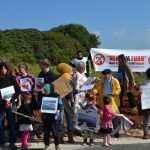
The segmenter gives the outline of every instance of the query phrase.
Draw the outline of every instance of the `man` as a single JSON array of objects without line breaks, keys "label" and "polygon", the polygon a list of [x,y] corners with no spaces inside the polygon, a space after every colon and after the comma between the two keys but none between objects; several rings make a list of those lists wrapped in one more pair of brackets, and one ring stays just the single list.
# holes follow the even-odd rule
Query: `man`
[{"label": "man", "polygon": [[[74,67],[77,67],[77,64],[81,61],[82,61],[86,64],[88,60],[88,58],[87,57],[83,57],[83,55],[81,51],[77,51],[76,59],[75,57],[72,61],[71,59],[70,65]],[[86,74],[86,69],[85,72]]]},{"label": "man", "polygon": [[[105,95],[109,95],[110,96],[112,100],[112,104],[111,105],[112,109],[114,112],[118,112],[118,108],[116,108],[120,106],[120,102],[119,95],[121,91],[120,85],[118,80],[112,76],[111,71],[110,69],[106,69],[102,71],[103,79],[100,80],[96,85],[97,94],[99,95],[98,99],[98,103],[103,110],[103,98]],[[113,122],[114,129],[116,129],[117,128],[119,124],[118,119],[117,117],[114,117]],[[119,133],[116,133],[115,136],[116,137],[118,138],[119,137]]]}]

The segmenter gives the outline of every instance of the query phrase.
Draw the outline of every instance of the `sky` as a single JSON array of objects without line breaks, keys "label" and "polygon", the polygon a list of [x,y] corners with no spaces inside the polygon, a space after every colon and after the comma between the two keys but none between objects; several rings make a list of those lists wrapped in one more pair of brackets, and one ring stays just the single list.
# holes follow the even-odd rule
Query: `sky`
[{"label": "sky", "polygon": [[94,33],[100,37],[101,45],[99,46],[100,48],[123,49],[150,49],[150,0],[0,0],[0,30],[19,28],[19,29],[34,28],[43,31],[50,30],[51,28],[72,23],[75,24],[80,24],[84,26],[90,33]]}]

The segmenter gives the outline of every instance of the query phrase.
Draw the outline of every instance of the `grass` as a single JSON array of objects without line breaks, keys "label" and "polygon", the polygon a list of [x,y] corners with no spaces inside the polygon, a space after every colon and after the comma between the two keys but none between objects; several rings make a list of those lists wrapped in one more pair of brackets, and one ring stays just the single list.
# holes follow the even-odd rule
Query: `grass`
[{"label": "grass", "polygon": [[[40,71],[41,71],[38,64],[31,64],[29,69],[29,73],[33,74],[36,78],[37,77]],[[137,85],[139,85],[144,77],[144,73],[134,73],[135,80]],[[102,78],[101,72],[99,72],[93,71],[91,75],[91,76],[96,77]],[[51,66],[50,69],[56,73],[57,75],[58,73],[56,70],[56,66]]]}]

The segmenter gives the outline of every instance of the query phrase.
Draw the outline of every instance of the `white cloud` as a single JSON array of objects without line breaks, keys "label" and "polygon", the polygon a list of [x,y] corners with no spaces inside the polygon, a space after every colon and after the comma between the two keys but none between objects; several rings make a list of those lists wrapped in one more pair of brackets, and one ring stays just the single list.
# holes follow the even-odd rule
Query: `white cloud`
[{"label": "white cloud", "polygon": [[98,31],[93,31],[92,33],[96,34],[94,35],[100,36],[101,35],[100,31],[96,30]]},{"label": "white cloud", "polygon": [[125,29],[120,29],[122,30],[118,30],[114,31],[114,36],[116,36],[118,38],[124,38],[125,37],[127,32],[126,31]]}]

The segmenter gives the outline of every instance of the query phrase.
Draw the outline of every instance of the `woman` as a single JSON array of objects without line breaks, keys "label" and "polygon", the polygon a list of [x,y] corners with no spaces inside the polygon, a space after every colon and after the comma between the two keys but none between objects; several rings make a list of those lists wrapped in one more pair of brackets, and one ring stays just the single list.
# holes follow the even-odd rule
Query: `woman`
[{"label": "woman", "polygon": [[[17,79],[21,84],[21,80],[26,79],[26,80],[29,84],[28,88],[29,86],[30,88],[25,89],[25,86],[24,88],[21,88],[25,90],[22,90],[22,92],[26,91],[27,92],[31,92],[29,93],[33,92],[33,88],[35,80],[34,76],[33,75],[28,73],[28,64],[24,62],[21,62],[23,63],[18,64],[19,76],[18,74]],[[20,85],[23,86],[23,85],[24,84]]]},{"label": "woman", "polygon": [[6,116],[8,124],[9,136],[10,148],[15,149],[18,147],[15,145],[16,139],[16,135],[15,120],[14,116],[12,112],[12,110],[15,106],[16,104],[16,100],[20,94],[20,88],[15,78],[15,77],[10,74],[10,70],[7,64],[8,63],[2,62],[0,64],[0,88],[1,90],[8,87],[13,86],[14,88],[15,93],[12,96],[10,100],[6,100],[3,96],[1,92],[0,97],[0,147],[3,147],[4,143],[4,132],[3,125],[4,115],[6,112]]},{"label": "woman", "polygon": [[133,95],[132,91],[136,84],[134,78],[132,71],[128,63],[127,62],[125,57],[124,54],[120,54],[118,57],[118,62],[119,64],[118,69],[118,73],[121,73],[122,74],[123,84],[122,82],[121,87],[120,100],[122,105],[123,101],[123,95],[125,91],[126,93],[129,101],[130,107],[131,107],[133,112],[137,111],[137,106],[134,95]]}]

